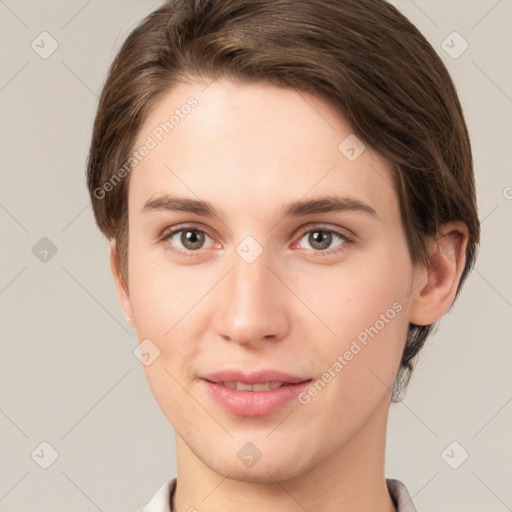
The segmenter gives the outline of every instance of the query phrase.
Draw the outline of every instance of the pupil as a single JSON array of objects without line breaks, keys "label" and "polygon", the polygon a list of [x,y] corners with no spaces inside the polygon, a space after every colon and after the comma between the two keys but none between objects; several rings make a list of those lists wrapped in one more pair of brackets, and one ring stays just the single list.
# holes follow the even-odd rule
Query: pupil
[{"label": "pupil", "polygon": [[189,230],[182,233],[182,242],[184,246],[190,249],[194,249],[199,247],[202,243],[202,234],[196,231]]},{"label": "pupil", "polygon": [[311,239],[310,242],[313,247],[315,243],[320,245],[319,249],[324,249],[326,248],[330,245],[332,234],[321,231],[314,231],[310,236]]}]

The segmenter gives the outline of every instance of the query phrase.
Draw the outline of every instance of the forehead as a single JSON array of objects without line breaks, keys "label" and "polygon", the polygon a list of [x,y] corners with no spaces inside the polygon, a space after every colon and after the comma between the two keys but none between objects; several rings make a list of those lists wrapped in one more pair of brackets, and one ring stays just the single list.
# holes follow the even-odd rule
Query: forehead
[{"label": "forehead", "polygon": [[240,210],[254,204],[267,211],[303,197],[330,194],[348,195],[371,204],[377,210],[396,208],[397,201],[388,164],[369,147],[365,148],[352,132],[350,127],[322,100],[305,93],[265,84],[241,84],[226,80],[212,83],[197,82],[179,84],[162,97],[149,113],[138,134],[134,150],[145,145],[151,148],[132,171],[130,181],[130,205],[140,210],[148,198],[167,193],[208,200],[227,211],[229,205]]}]

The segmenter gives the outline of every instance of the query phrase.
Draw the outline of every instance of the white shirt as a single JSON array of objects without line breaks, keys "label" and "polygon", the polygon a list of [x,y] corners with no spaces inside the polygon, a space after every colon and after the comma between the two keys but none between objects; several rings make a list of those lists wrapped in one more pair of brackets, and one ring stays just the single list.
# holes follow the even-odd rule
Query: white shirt
[{"label": "white shirt", "polygon": [[[173,512],[171,506],[172,500],[176,487],[177,478],[174,478],[164,483],[158,490],[149,502],[143,509],[140,509],[136,512]],[[406,487],[401,481],[394,479],[386,479],[387,488],[398,512],[418,512]]]}]

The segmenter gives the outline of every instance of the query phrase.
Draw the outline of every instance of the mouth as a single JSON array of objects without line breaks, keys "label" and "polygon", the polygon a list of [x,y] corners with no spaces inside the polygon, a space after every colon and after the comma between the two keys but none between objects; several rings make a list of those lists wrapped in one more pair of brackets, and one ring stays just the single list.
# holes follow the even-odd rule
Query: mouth
[{"label": "mouth", "polygon": [[307,380],[312,380],[308,377],[304,377],[272,369],[263,369],[246,373],[239,369],[227,369],[207,374],[202,376],[203,379],[215,384],[221,384],[232,389],[249,390],[248,386],[257,386],[261,385],[261,390],[257,387],[253,391],[264,391],[270,389],[274,389],[282,385],[289,385],[301,383]]},{"label": "mouth", "polygon": [[310,384],[314,379],[304,379],[296,377],[287,377],[281,380],[264,380],[254,375],[251,378],[253,382],[247,382],[247,380],[221,380],[217,378],[204,378],[200,379],[203,384],[205,392],[220,406],[229,413],[237,416],[258,417],[269,415],[292,403]]},{"label": "mouth", "polygon": [[289,382],[271,381],[252,384],[246,382],[238,381],[212,381],[205,379],[210,383],[226,387],[227,388],[238,391],[262,392],[266,392],[285,386],[292,386],[304,383],[309,382],[313,379],[308,379],[303,381],[297,382]]}]

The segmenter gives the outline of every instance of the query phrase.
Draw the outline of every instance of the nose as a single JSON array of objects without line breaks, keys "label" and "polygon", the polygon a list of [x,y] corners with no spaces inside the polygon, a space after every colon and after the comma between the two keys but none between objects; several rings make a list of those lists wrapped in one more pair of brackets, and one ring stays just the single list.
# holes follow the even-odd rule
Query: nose
[{"label": "nose", "polygon": [[217,334],[227,341],[235,342],[246,346],[258,344],[262,341],[276,341],[285,338],[290,328],[290,293],[284,284],[276,275],[277,271],[270,267],[264,251],[255,261],[249,263],[237,254],[234,255],[232,269],[226,276],[218,290],[218,301],[215,325]]}]

